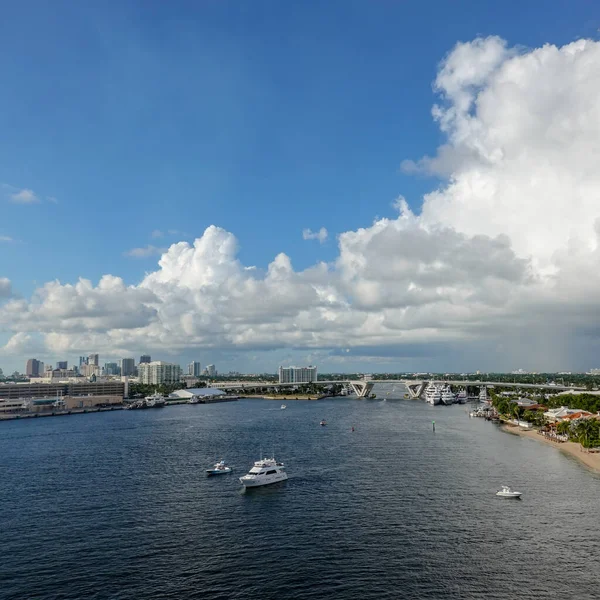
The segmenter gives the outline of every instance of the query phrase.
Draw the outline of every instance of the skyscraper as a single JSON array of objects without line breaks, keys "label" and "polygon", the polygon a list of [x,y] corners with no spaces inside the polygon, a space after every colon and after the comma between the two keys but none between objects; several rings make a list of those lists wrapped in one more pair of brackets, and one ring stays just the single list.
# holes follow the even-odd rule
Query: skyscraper
[{"label": "skyscraper", "polygon": [[279,383],[309,383],[317,381],[317,366],[299,367],[285,367],[279,366]]},{"label": "skyscraper", "polygon": [[38,377],[44,373],[40,373],[40,365],[44,365],[36,359],[29,359],[26,364],[26,375],[29,377]]},{"label": "skyscraper", "polygon": [[56,368],[58,369],[62,369],[66,370],[68,367],[68,361],[59,361],[55,364],[57,365]]},{"label": "skyscraper", "polygon": [[188,375],[199,377],[201,374],[201,366],[200,362],[196,361],[192,361],[188,366]]},{"label": "skyscraper", "polygon": [[90,365],[99,366],[99,354],[90,354],[88,357],[88,364]]},{"label": "skyscraper", "polygon": [[121,371],[120,367],[117,363],[111,362],[113,363],[105,363],[104,370],[104,374],[107,375],[119,375]]},{"label": "skyscraper", "polygon": [[140,359],[139,364],[148,363],[152,362],[151,361],[151,356],[149,355],[141,355]]},{"label": "skyscraper", "polygon": [[79,359],[79,368],[81,369],[82,366],[88,364],[88,357],[82,356],[80,356]]},{"label": "skyscraper", "polygon": [[135,373],[135,362],[134,358],[122,358],[121,361],[121,376],[133,376]]},{"label": "skyscraper", "polygon": [[216,377],[217,375],[217,371],[215,365],[211,364],[212,365],[207,365],[206,370],[207,375],[210,377]]},{"label": "skyscraper", "polygon": [[181,373],[181,368],[179,365],[158,361],[148,363],[139,363],[138,368],[140,383],[147,384],[175,383],[180,381]]}]

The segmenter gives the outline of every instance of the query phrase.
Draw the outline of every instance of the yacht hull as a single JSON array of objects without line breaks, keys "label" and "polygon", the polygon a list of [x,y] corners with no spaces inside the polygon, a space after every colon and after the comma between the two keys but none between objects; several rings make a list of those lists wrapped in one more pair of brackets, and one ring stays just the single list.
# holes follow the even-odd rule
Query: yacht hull
[{"label": "yacht hull", "polygon": [[252,478],[240,477],[239,480],[242,485],[247,488],[251,488],[260,487],[276,483],[287,480],[288,478],[286,473],[280,473],[275,475],[258,478]]}]

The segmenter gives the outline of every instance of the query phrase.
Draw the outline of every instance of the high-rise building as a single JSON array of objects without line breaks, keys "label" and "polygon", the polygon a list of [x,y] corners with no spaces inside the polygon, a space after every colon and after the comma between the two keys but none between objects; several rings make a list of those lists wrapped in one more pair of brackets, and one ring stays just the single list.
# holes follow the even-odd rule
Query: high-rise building
[{"label": "high-rise building", "polygon": [[104,374],[107,375],[120,375],[121,373],[121,368],[117,363],[113,362],[109,363],[105,363],[104,370]]},{"label": "high-rise building", "polygon": [[[37,377],[43,374],[43,363],[42,363],[36,359],[29,359],[26,364],[26,375],[29,377]],[[40,364],[41,366],[42,372],[40,372]]]},{"label": "high-rise building", "polygon": [[201,363],[197,361],[192,361],[188,366],[188,375],[195,376],[197,377],[201,375]]},{"label": "high-rise building", "polygon": [[309,383],[317,381],[317,366],[299,367],[285,367],[279,366],[279,383]]},{"label": "high-rise building", "polygon": [[56,367],[57,369],[66,370],[68,367],[68,361],[59,361],[56,363]]},{"label": "high-rise building", "polygon": [[133,376],[135,373],[135,362],[134,358],[122,358],[121,361],[121,376]]},{"label": "high-rise building", "polygon": [[149,355],[141,355],[140,358],[139,364],[148,363],[152,362],[151,361],[151,356]]},{"label": "high-rise building", "polygon": [[99,368],[99,354],[90,354],[88,357],[88,364],[91,365],[98,366]]},{"label": "high-rise building", "polygon": [[81,369],[82,366],[88,364],[88,357],[82,356],[80,356],[79,359],[79,368]]},{"label": "high-rise building", "polygon": [[90,363],[82,366],[80,370],[80,374],[85,377],[99,376],[101,370],[100,366],[96,365]]},{"label": "high-rise building", "polygon": [[140,363],[138,366],[138,372],[140,383],[147,384],[151,384],[176,383],[180,381],[182,368],[179,365],[168,363],[161,361],[155,361],[148,363]]},{"label": "high-rise building", "polygon": [[208,377],[216,377],[217,375],[217,371],[215,365],[211,364],[206,367],[205,371]]}]

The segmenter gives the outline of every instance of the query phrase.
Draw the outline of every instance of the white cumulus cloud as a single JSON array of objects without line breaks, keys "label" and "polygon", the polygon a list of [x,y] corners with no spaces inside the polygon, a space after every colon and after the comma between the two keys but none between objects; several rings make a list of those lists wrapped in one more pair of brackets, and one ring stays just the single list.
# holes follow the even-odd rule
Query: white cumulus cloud
[{"label": "white cumulus cloud", "polygon": [[13,203],[22,204],[32,204],[40,202],[39,197],[30,189],[25,188],[11,193],[10,198]]},{"label": "white cumulus cloud", "polygon": [[152,245],[146,245],[148,246],[134,248],[124,252],[125,256],[136,258],[144,258],[157,255],[160,255],[166,251],[166,248],[163,248]]},{"label": "white cumulus cloud", "polygon": [[8,278],[4,277],[0,277],[0,298],[5,298],[10,296],[12,292],[12,289],[11,282]]},{"label": "white cumulus cloud", "polygon": [[325,227],[321,227],[319,231],[314,232],[310,229],[307,228],[303,230],[302,234],[304,240],[318,240],[322,244],[327,240],[328,236],[328,232]]}]

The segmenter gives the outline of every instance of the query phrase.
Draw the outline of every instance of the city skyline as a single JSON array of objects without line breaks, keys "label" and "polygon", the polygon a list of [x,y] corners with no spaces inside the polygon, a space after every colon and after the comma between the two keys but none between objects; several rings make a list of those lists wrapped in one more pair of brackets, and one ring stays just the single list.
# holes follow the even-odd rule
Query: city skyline
[{"label": "city skyline", "polygon": [[[95,350],[110,363],[146,352],[181,365],[212,362],[224,371],[267,372],[281,364],[317,364],[325,372],[525,370],[588,370],[597,366],[600,344],[594,299],[600,290],[599,178],[595,159],[600,120],[596,106],[600,83],[599,20],[592,4],[574,2],[566,15],[559,2],[547,2],[543,11],[509,0],[492,13],[475,0],[435,4],[437,19],[430,19],[430,5],[347,3],[335,0],[323,8],[307,1],[293,11],[270,3],[236,12],[228,2],[177,8],[158,4],[147,19],[131,20],[139,4],[57,11],[51,6],[10,5],[3,18],[11,24],[0,38],[0,62],[12,86],[0,99],[5,125],[0,160],[0,366],[5,373],[23,369],[27,358],[42,356],[47,366]],[[55,82],[69,82],[79,93],[67,93]],[[88,220],[81,208],[103,207]],[[31,32],[31,43],[22,45],[23,30]]]}]

